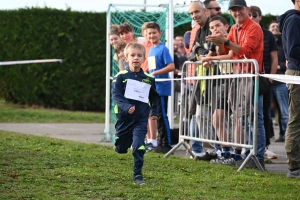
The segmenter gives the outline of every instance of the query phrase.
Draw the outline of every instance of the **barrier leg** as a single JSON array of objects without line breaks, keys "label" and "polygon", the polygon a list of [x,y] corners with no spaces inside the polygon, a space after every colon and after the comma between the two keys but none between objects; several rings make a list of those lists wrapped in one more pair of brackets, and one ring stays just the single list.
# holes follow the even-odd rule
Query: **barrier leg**
[{"label": "barrier leg", "polygon": [[246,158],[242,164],[239,168],[238,171],[239,171],[243,170],[246,165],[250,160],[250,159],[254,159],[253,160],[260,171],[264,172],[264,169],[263,169],[255,155],[253,154],[254,152],[254,150],[251,150],[249,154]]},{"label": "barrier leg", "polygon": [[254,154],[253,156],[252,154],[252,158],[256,165],[260,171],[264,172],[264,170],[260,163]]},{"label": "barrier leg", "polygon": [[185,142],[183,141],[181,142],[180,142],[174,146],[171,150],[164,155],[163,158],[166,158],[175,151],[182,145],[183,145],[190,154],[194,157],[192,153]]}]

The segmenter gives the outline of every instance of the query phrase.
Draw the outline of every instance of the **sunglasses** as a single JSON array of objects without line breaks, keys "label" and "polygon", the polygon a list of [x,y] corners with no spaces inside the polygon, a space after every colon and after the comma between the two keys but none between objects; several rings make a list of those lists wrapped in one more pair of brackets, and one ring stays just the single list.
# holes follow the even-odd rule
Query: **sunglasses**
[{"label": "sunglasses", "polygon": [[255,13],[253,14],[248,14],[249,17],[253,16],[251,17],[255,18],[259,15]]},{"label": "sunglasses", "polygon": [[210,8],[206,8],[209,9],[215,9],[216,11],[220,11],[221,9],[221,7],[214,7]]}]

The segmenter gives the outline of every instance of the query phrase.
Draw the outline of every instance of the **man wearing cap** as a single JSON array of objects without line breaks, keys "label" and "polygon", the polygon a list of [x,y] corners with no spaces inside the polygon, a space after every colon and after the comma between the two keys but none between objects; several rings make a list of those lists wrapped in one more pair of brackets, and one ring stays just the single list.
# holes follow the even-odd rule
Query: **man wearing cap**
[{"label": "man wearing cap", "polygon": [[[264,48],[263,39],[263,33],[260,25],[251,20],[248,15],[249,13],[249,8],[248,8],[245,0],[230,0],[229,9],[232,16],[235,20],[236,24],[232,26],[230,31],[227,37],[221,33],[214,35],[207,36],[206,39],[207,41],[214,42],[218,48],[218,52],[220,55],[227,54],[230,49],[234,52],[233,59],[256,59],[258,63],[260,72],[263,72],[263,52]],[[266,142],[263,115],[263,96],[260,94],[258,102],[258,122],[257,145],[257,154],[256,156],[262,167],[264,170],[264,160],[265,144]],[[249,167],[254,167],[255,169],[255,164],[252,158],[248,164]],[[251,69],[246,69],[248,73],[251,73]],[[245,155],[249,154],[249,150],[247,150]],[[251,126],[253,126],[253,120],[251,120]],[[245,126],[245,122],[241,124]]]}]

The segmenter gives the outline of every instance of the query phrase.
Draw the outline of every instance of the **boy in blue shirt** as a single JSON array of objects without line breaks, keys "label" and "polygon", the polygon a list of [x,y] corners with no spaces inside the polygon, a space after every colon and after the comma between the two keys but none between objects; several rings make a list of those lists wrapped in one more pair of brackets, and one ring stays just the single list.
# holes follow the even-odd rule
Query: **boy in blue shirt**
[{"label": "boy in blue shirt", "polygon": [[157,120],[158,132],[157,139],[158,147],[154,151],[158,153],[167,153],[171,148],[171,136],[168,117],[167,114],[168,98],[171,94],[171,81],[157,81],[160,79],[168,79],[170,78],[168,73],[174,71],[175,69],[174,63],[168,48],[162,43],[160,41],[161,34],[160,27],[157,23],[153,22],[149,22],[146,26],[147,39],[152,45],[149,52],[148,59],[148,63],[149,73],[155,76],[156,81],[156,85],[157,91],[159,95],[158,108],[158,122]]},{"label": "boy in blue shirt", "polygon": [[142,167],[144,162],[145,144],[144,142],[147,131],[147,127],[150,110],[150,108],[152,113],[151,118],[153,120],[157,120],[157,107],[158,95],[156,91],[154,77],[145,72],[140,68],[145,59],[145,49],[143,45],[136,43],[129,43],[125,49],[125,59],[129,65],[129,69],[119,72],[114,78],[112,85],[112,98],[116,105],[114,110],[115,110],[117,121],[115,125],[116,132],[115,137],[116,140],[115,145],[115,151],[121,154],[123,153],[127,153],[128,149],[132,146],[132,154],[134,158],[133,179],[135,184],[141,185],[145,184],[142,173]]}]

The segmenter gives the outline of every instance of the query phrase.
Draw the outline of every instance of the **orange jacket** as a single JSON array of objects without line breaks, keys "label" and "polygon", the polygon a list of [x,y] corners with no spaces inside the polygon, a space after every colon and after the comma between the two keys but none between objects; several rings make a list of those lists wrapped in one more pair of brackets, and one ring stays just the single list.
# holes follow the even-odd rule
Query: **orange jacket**
[{"label": "orange jacket", "polygon": [[[260,25],[251,20],[248,16],[247,18],[242,25],[238,28],[236,24],[232,26],[229,33],[227,37],[232,43],[236,43],[238,40],[238,45],[242,46],[241,47],[238,53],[234,53],[233,55],[233,59],[256,59],[258,63],[260,72],[263,72],[263,63],[262,65],[263,58],[264,42],[262,29],[261,29]],[[238,39],[237,41],[236,34],[236,30],[238,29]],[[229,50],[225,45],[225,49],[228,51]],[[251,72],[250,68],[247,72]],[[237,68],[236,71],[238,70]]]},{"label": "orange jacket", "polygon": [[[192,48],[193,48],[196,37],[197,32],[200,27],[200,26],[201,25],[197,24],[192,28],[191,33],[189,47],[188,51],[187,52],[188,55],[190,53]],[[187,74],[187,77],[194,77],[196,72],[195,73],[196,66],[193,64],[189,65],[188,65],[186,70]],[[193,84],[194,82],[194,80],[188,80],[187,83]]]},{"label": "orange jacket", "polygon": [[189,47],[188,51],[187,52],[188,55],[193,47],[195,41],[196,35],[197,32],[200,27],[200,26],[201,25],[197,24],[192,28],[191,33]]}]

